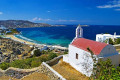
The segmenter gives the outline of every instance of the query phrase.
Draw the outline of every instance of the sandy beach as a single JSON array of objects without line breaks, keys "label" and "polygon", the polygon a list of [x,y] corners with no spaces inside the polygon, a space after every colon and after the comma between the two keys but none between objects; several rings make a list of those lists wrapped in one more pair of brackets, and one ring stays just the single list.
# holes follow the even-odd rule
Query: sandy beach
[{"label": "sandy beach", "polygon": [[13,40],[21,42],[27,44],[31,45],[35,45],[37,44],[24,40],[18,38],[13,35],[6,35],[7,38],[11,38]]},{"label": "sandy beach", "polygon": [[25,40],[21,39],[18,38],[13,35],[6,35],[6,37],[16,41],[18,41],[25,44],[32,45],[36,45],[38,47],[47,46],[48,47],[52,47],[60,49],[68,49],[65,47],[63,47],[55,45],[53,46],[41,44],[36,44]]}]

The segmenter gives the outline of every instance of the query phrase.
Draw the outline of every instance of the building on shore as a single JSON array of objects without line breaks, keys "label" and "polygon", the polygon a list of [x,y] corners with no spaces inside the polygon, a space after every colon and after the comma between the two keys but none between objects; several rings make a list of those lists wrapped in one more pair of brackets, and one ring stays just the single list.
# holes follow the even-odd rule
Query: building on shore
[{"label": "building on shore", "polygon": [[115,35],[107,34],[97,34],[96,37],[96,41],[100,42],[104,42],[106,40],[110,38],[114,41],[114,39],[120,38],[120,35],[116,35],[116,31],[114,34]]},{"label": "building on shore", "polygon": [[116,65],[117,66],[119,65],[120,61],[120,53],[119,55],[114,46],[108,44],[95,41],[83,38],[83,30],[79,24],[76,30],[76,36],[73,40],[69,45],[69,49],[68,47],[69,52],[68,54],[63,56],[63,61],[67,62],[68,63],[77,70],[82,73],[89,77],[90,76],[91,76],[93,68],[93,64],[94,64],[93,60],[91,56],[91,52],[87,50],[89,49],[88,48],[93,52],[94,56],[96,56],[99,61],[99,59],[106,60],[108,58],[110,58],[112,60],[112,64]]}]

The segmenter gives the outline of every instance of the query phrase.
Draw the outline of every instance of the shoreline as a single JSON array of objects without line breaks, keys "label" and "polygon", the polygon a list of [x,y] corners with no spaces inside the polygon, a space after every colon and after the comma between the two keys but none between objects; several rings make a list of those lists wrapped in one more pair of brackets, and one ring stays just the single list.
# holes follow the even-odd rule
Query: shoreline
[{"label": "shoreline", "polygon": [[9,38],[15,41],[16,41],[26,44],[31,45],[35,45],[35,43],[30,42],[16,37],[13,35],[5,35],[7,39],[8,38]]},{"label": "shoreline", "polygon": [[64,47],[56,45],[52,45],[40,44],[35,43],[25,40],[18,38],[13,35],[5,35],[7,39],[8,38],[9,38],[15,41],[22,42],[20,43],[26,44],[31,46],[35,45],[33,46],[39,47],[48,46],[46,47],[51,47],[59,49],[63,49],[67,50],[69,48],[65,47]]}]

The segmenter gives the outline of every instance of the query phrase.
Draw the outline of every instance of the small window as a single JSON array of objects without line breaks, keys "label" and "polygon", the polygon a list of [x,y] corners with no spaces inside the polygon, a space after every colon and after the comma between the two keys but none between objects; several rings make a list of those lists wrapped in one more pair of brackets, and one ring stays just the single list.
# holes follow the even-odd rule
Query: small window
[{"label": "small window", "polygon": [[78,59],[78,54],[76,52],[76,59]]}]

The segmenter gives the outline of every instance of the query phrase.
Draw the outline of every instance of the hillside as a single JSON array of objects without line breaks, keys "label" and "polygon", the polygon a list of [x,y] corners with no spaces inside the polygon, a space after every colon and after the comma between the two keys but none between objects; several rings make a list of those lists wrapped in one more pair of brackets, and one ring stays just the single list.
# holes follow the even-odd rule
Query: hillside
[{"label": "hillside", "polygon": [[51,25],[44,23],[35,23],[25,20],[0,20],[0,25],[2,25],[8,28],[20,28],[33,27],[47,27],[51,26]]}]

